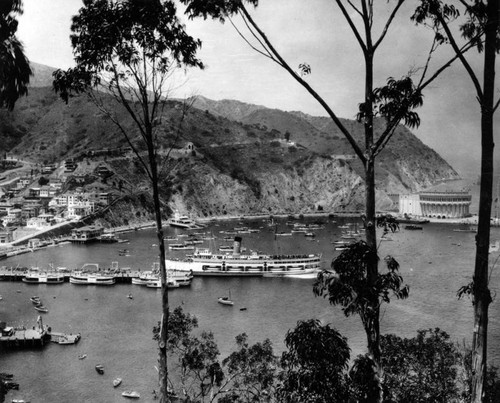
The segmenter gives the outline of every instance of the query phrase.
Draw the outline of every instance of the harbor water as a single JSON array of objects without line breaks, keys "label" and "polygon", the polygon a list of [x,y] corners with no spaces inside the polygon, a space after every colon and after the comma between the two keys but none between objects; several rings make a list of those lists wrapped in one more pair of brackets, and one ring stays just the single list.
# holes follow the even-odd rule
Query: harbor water
[{"label": "harbor water", "polygon": [[[43,348],[0,352],[0,372],[13,373],[20,390],[9,392],[8,399],[24,399],[33,402],[122,402],[122,390],[137,390],[141,395],[141,401],[152,401],[152,389],[157,389],[157,354],[151,331],[161,316],[160,291],[130,284],[95,287],[66,283],[58,285],[36,285],[5,281],[0,283],[0,319],[12,326],[34,327],[39,314],[45,324],[62,333],[81,333],[82,339],[76,345],[59,345],[51,342]],[[354,357],[365,352],[365,335],[358,317],[345,317],[339,308],[330,306],[326,299],[313,296],[313,279],[281,278],[225,278],[195,277],[190,287],[169,290],[170,307],[181,306],[199,319],[199,331],[208,330],[213,332],[223,359],[234,349],[236,336],[244,331],[252,344],[269,337],[278,355],[283,351],[286,332],[295,326],[298,320],[317,318],[324,323],[329,323],[347,337]],[[381,329],[383,333],[394,333],[403,337],[413,337],[419,329],[440,328],[451,335],[452,340],[470,343],[473,324],[472,304],[469,299],[457,300],[457,289],[471,281],[475,254],[474,233],[453,231],[453,224],[425,224],[423,230],[406,231],[403,224],[400,231],[390,235],[390,241],[380,241],[379,256],[392,255],[400,262],[400,272],[410,288],[410,298],[402,301],[394,300],[382,306]],[[48,268],[49,263],[57,267],[77,268],[86,263],[97,263],[103,268],[111,267],[111,262],[118,262],[120,268],[149,270],[158,259],[157,239],[154,230],[141,230],[121,235],[129,242],[120,244],[61,245],[1,260],[0,265]],[[216,237],[197,246],[211,248],[232,243],[223,239],[223,231],[244,225],[261,229],[258,233],[241,234],[245,248],[271,254],[322,253],[325,268],[338,253],[331,242],[339,239],[343,230],[338,227],[354,219],[325,219],[326,227],[315,232],[315,238],[306,238],[303,233],[275,237],[274,229],[261,220],[240,222],[234,221],[212,223],[202,230]],[[500,365],[500,307],[495,299],[490,308],[489,359],[492,364]],[[498,294],[500,286],[499,267],[493,267],[490,286],[493,295]],[[34,310],[29,298],[38,295],[50,312],[41,314]],[[217,298],[231,291],[234,307],[217,304]],[[168,236],[186,234],[187,230],[168,228],[164,233]],[[500,228],[492,228],[492,241],[500,239]],[[123,379],[122,386],[113,389],[112,380],[118,377]],[[278,231],[290,231],[284,220],[279,223]],[[182,257],[187,251],[169,251],[170,256]],[[490,254],[490,265],[495,264],[500,252]],[[102,364],[105,370],[103,375],[98,375],[95,364]],[[84,359],[78,359],[83,354],[88,356]]]}]

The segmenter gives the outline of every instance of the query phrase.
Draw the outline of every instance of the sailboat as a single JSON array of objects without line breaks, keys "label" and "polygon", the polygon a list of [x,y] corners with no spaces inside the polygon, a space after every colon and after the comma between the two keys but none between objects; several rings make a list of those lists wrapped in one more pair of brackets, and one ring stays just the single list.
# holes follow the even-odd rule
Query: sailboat
[{"label": "sailboat", "polygon": [[219,297],[218,299],[218,303],[225,305],[230,305],[230,306],[234,305],[234,303],[231,298],[231,293],[229,289],[229,296]]}]

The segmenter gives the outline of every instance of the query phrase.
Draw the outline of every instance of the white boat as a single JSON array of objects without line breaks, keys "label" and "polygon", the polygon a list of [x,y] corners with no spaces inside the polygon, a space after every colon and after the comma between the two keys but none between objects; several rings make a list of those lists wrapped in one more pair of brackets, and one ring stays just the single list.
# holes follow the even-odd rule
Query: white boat
[{"label": "white boat", "polygon": [[123,393],[122,391],[122,396],[129,398],[136,398],[136,399],[140,398],[140,394],[138,392],[134,391],[124,391]]},{"label": "white boat", "polygon": [[48,272],[40,272],[36,270],[30,270],[22,279],[23,282],[30,284],[61,284],[65,281],[64,275],[60,273]]},{"label": "white boat", "polygon": [[[153,280],[148,282],[146,285],[146,287],[151,288],[161,288],[161,280],[159,279],[155,280]],[[167,287],[168,289],[179,288],[180,286],[175,280],[167,279]]]},{"label": "white boat", "polygon": [[47,308],[42,305],[35,305],[34,308],[38,311],[44,313],[48,313],[48,308]]},{"label": "white boat", "polygon": [[[191,284],[193,277],[193,273],[189,270],[179,270],[172,268],[167,267],[167,280],[171,280],[175,282],[180,286],[188,286]],[[137,277],[132,278],[132,284],[139,285],[146,285],[152,281],[159,281],[160,279],[159,269],[156,266],[153,270],[144,272]]]},{"label": "white boat", "polygon": [[195,249],[195,245],[183,244],[176,245],[172,244],[173,245],[169,245],[169,249],[174,250],[191,250]]},{"label": "white boat", "polygon": [[[78,342],[81,338],[81,334],[79,333],[74,335],[72,334],[52,334],[51,341],[58,344],[63,345],[70,345],[78,343]],[[79,359],[82,359],[86,357],[86,354],[84,357]]]},{"label": "white boat", "polygon": [[219,297],[218,299],[218,303],[225,305],[230,305],[230,306],[234,305],[234,302],[227,297]]},{"label": "white boat", "polygon": [[180,215],[180,213],[176,211],[173,217],[168,220],[168,224],[173,227],[186,228],[198,228],[198,227],[195,221],[191,220],[188,216],[182,215]]},{"label": "white boat", "polygon": [[241,238],[237,236],[234,240],[233,249],[232,253],[213,253],[208,249],[196,249],[192,255],[181,260],[170,259],[166,259],[167,267],[175,268],[178,270],[192,270],[194,276],[254,276],[263,277],[296,275],[315,273],[319,271],[321,267],[321,254],[274,255],[260,254],[256,252],[252,252],[249,254],[241,254]]},{"label": "white boat", "polygon": [[229,289],[229,296],[219,297],[218,299],[218,303],[225,305],[232,306],[234,305],[234,303],[231,298],[231,294]]},{"label": "white boat", "polygon": [[122,382],[122,378],[115,378],[113,381],[113,386],[115,387],[119,386]]},{"label": "white boat", "polygon": [[99,268],[98,264],[87,263],[82,266],[80,270],[72,272],[69,279],[70,283],[78,285],[115,285],[115,277],[111,274],[104,274],[99,272]]},{"label": "white boat", "polygon": [[490,244],[489,249],[489,253],[497,252],[500,251],[500,240],[499,242],[498,240],[493,243]]}]

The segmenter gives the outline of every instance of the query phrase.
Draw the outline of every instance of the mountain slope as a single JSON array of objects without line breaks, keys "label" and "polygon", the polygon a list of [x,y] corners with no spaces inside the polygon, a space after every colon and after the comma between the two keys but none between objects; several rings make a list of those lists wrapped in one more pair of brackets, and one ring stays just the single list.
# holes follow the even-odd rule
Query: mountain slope
[{"label": "mountain slope", "polygon": [[[330,211],[362,210],[364,201],[363,169],[357,159],[350,159],[352,152],[349,145],[328,118],[314,117],[298,112],[291,113],[230,100],[215,101],[199,97],[182,122],[177,102],[173,100],[162,118],[158,147],[162,158],[161,185],[163,200],[169,208],[199,216],[251,214],[304,213],[321,210]],[[87,177],[85,186],[104,186],[118,193],[125,191],[130,197],[149,198],[149,183],[133,153],[125,151],[129,144],[111,121],[95,108],[84,95],[72,97],[66,106],[49,87],[36,87],[36,83],[51,82],[51,69],[42,66],[35,69],[40,78],[34,80],[28,97],[20,99],[13,112],[0,111],[0,142],[2,150],[39,163],[59,163],[68,158],[75,158],[80,165],[74,174]],[[458,175],[439,155],[426,146],[404,127],[399,127],[391,142],[377,159],[377,209],[391,207],[389,194],[420,190],[444,179],[457,179]],[[127,112],[114,105],[109,98],[109,107],[128,131],[134,144],[141,148],[138,134]],[[106,165],[115,175],[106,183],[92,171],[99,165]],[[361,139],[362,127],[356,121],[342,120],[355,137]],[[183,148],[189,143],[194,144],[195,153]],[[283,139],[288,131],[292,144]],[[116,156],[112,149],[122,149]]]}]

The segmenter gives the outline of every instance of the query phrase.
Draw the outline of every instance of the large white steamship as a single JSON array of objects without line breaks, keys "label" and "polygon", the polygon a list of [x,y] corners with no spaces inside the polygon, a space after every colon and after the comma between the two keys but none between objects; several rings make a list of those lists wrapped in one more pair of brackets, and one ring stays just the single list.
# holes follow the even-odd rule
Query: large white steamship
[{"label": "large white steamship", "polygon": [[192,255],[182,260],[166,259],[166,264],[167,268],[173,268],[181,270],[191,270],[195,276],[252,276],[256,277],[303,276],[310,276],[319,271],[321,264],[321,254],[273,255],[260,254],[255,252],[248,254],[241,253],[241,237],[235,237],[232,252],[228,253],[212,253],[211,249],[201,248],[197,248]]}]

